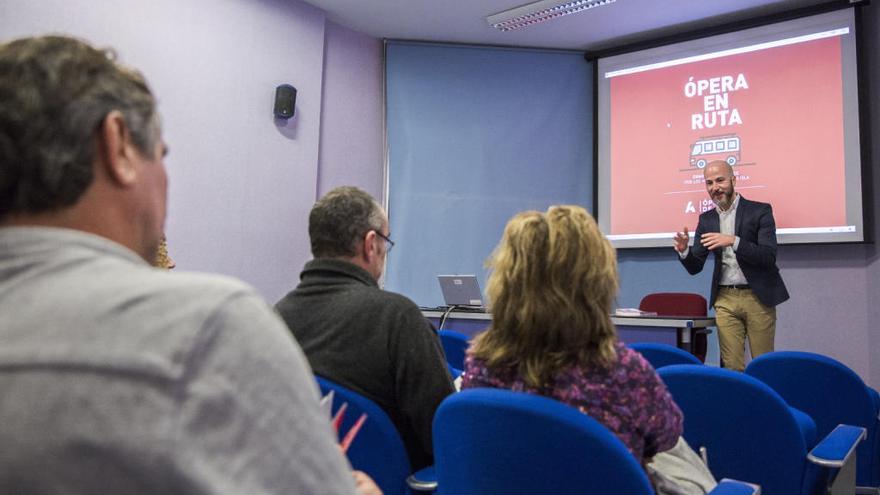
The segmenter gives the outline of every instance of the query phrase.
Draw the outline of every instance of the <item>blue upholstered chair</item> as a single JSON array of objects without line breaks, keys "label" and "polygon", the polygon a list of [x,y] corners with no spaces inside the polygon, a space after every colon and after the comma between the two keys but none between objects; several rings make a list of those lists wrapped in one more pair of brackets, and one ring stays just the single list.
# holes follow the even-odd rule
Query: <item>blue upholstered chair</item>
[{"label": "blue upholstered chair", "polygon": [[440,330],[439,335],[442,347],[448,364],[453,368],[457,370],[464,370],[465,353],[469,346],[469,338],[465,334],[450,330]]},{"label": "blue upholstered chair", "polygon": [[703,363],[694,355],[676,347],[665,344],[653,343],[635,343],[628,346],[638,352],[656,369],[658,369],[664,366],[679,364],[689,364],[702,365]]},{"label": "blue upholstered chair", "polygon": [[462,375],[463,371],[462,369],[458,369],[447,363],[447,368],[453,380],[457,379],[458,377]]},{"label": "blue upholstered chair", "polygon": [[[856,427],[844,427],[814,447],[805,434],[794,412],[778,394],[765,384],[745,374],[707,366],[673,365],[661,368],[658,372],[684,414],[684,438],[696,449],[706,447],[709,467],[715,476],[749,480],[760,485],[764,493],[778,495],[801,495],[823,493],[827,483],[836,482],[846,490],[847,476],[836,476],[854,468],[854,460],[850,454],[864,434],[864,430]],[[854,477],[849,490],[840,493],[853,493]]]},{"label": "blue upholstered chair", "polygon": [[766,354],[755,359],[746,367],[746,374],[753,376],[771,387],[790,405],[803,411],[814,418],[819,436],[825,436],[839,424],[848,424],[864,427],[867,433],[866,440],[860,444],[857,450],[857,483],[860,487],[873,488],[875,494],[880,483],[880,440],[878,436],[878,414],[880,410],[880,397],[875,390],[867,386],[858,375],[845,365],[829,357],[805,352],[780,351]]},{"label": "blue upholstered chair", "polygon": [[410,464],[404,445],[396,428],[383,410],[373,402],[365,397],[322,377],[315,377],[323,394],[334,391],[332,410],[334,414],[344,402],[348,404],[340,432],[347,432],[363,412],[367,414],[367,419],[349,448],[347,456],[353,468],[363,471],[370,475],[386,495],[404,495],[409,493],[406,480],[410,473]]},{"label": "blue upholstered chair", "polygon": [[[611,494],[650,495],[653,490],[643,469],[619,439],[601,424],[574,408],[557,401],[536,395],[497,389],[469,389],[444,399],[436,414],[433,429],[436,473],[441,495],[589,494],[598,495]],[[713,491],[713,495],[725,493],[752,493],[750,485],[727,481]]]}]

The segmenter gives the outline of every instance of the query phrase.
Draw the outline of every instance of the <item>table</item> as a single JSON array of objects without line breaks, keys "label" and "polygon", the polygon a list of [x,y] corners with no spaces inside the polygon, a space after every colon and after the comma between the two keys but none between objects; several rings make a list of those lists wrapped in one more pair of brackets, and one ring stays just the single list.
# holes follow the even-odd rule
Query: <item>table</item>
[{"label": "table", "polygon": [[670,316],[663,316],[611,316],[612,321],[617,328],[620,340],[626,343],[656,342],[670,344],[692,353],[693,336],[698,333],[712,333],[711,327],[716,326],[714,317]]},{"label": "table", "polygon": [[[693,336],[698,333],[712,333],[711,327],[715,327],[715,319],[711,317],[671,316],[610,316],[617,329],[619,339],[626,344],[648,342],[663,343],[675,346],[692,353]],[[491,314],[483,312],[452,311],[444,322],[443,329],[451,329],[472,337],[486,328],[492,320]],[[437,327],[444,311],[423,309],[421,313]]]}]

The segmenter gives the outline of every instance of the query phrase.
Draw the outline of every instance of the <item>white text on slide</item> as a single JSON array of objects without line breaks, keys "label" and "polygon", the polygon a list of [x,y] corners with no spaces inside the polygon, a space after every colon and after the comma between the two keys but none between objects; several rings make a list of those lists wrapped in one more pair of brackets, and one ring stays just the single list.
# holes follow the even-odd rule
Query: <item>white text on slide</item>
[{"label": "white text on slide", "polygon": [[703,113],[691,114],[691,130],[704,129],[710,129],[716,127],[726,127],[743,123],[738,110],[729,108],[729,93],[740,90],[749,88],[744,74],[740,73],[735,77],[731,75],[727,75],[694,81],[694,76],[690,77],[684,87],[684,93],[687,98],[698,96],[703,97]]}]

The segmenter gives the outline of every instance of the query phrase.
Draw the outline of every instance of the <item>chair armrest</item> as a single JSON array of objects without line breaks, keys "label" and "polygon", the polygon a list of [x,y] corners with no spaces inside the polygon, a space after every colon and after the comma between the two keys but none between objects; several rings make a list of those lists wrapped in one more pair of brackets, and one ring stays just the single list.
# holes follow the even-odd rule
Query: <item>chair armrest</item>
[{"label": "chair armrest", "polygon": [[808,459],[815,464],[825,467],[835,468],[839,468],[844,466],[854,452],[859,442],[866,438],[866,432],[865,428],[840,424],[815,446],[808,454]]},{"label": "chair armrest", "polygon": [[410,489],[415,492],[423,492],[432,493],[437,490],[438,484],[434,466],[429,466],[414,473],[407,477],[406,482]]},{"label": "chair armrest", "polygon": [[708,495],[761,495],[761,489],[759,485],[739,481],[725,478],[719,482],[715,488],[708,493]]}]

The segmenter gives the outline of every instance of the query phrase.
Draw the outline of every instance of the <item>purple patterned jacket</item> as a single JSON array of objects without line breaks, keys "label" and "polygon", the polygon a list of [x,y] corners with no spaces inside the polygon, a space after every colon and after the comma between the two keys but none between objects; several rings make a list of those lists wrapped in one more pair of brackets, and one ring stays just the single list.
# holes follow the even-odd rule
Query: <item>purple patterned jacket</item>
[{"label": "purple patterned jacket", "polygon": [[657,453],[672,448],[683,431],[683,416],[663,383],[651,365],[638,353],[619,342],[615,344],[619,360],[609,369],[593,365],[572,368],[559,374],[552,388],[539,389],[526,386],[522,378],[515,375],[515,371],[499,374],[488,369],[483,362],[468,354],[462,379],[462,389],[481,387],[503,388],[546,396],[573,406],[601,423],[614,433],[643,465]]}]

